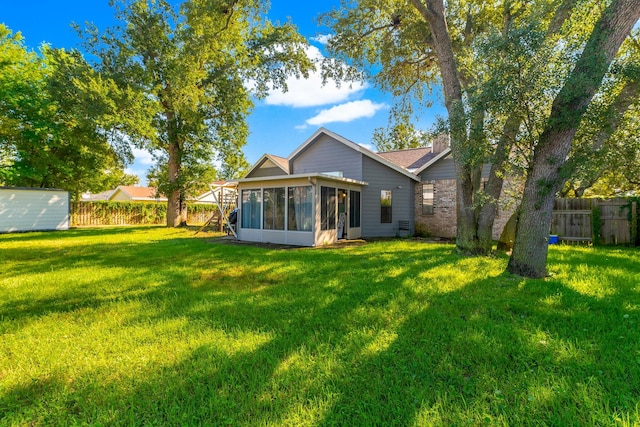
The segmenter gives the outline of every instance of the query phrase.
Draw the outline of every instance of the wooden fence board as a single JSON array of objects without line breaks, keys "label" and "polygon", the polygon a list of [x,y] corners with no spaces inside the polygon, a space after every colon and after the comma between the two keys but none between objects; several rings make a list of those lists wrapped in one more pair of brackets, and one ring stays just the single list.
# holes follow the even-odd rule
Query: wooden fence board
[{"label": "wooden fence board", "polygon": [[[132,202],[128,205],[127,202],[117,202],[124,205],[120,210],[106,203],[94,202],[76,202],[71,204],[70,209],[71,226],[78,226],[130,225],[158,225],[165,224],[165,210],[159,208],[155,209],[152,205],[146,204],[143,202]],[[195,225],[203,224],[218,211],[216,207],[212,205],[210,210],[203,211],[199,209],[194,212],[190,212],[187,208],[187,223]],[[217,229],[221,226],[219,218],[214,218],[213,224]]]},{"label": "wooden fence board", "polygon": [[593,224],[592,211],[597,210],[600,214],[600,235],[599,243],[610,244],[632,244],[631,225],[628,219],[628,211],[629,201],[621,198],[603,200],[597,199],[578,199],[562,198],[555,201],[550,234],[559,235],[559,240],[567,242],[591,242],[593,238]]},{"label": "wooden fence board", "polygon": [[630,243],[630,225],[628,220],[627,213],[623,206],[629,205],[626,199],[613,199],[598,202],[601,212],[601,237],[605,244],[626,244]]}]

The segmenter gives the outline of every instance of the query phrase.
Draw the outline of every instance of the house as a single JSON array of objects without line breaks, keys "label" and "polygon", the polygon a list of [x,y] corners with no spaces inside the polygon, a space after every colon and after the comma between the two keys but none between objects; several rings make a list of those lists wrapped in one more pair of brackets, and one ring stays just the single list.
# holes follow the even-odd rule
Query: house
[{"label": "house", "polygon": [[330,244],[342,239],[354,239],[364,237],[396,236],[402,223],[413,225],[415,189],[420,182],[418,175],[378,154],[326,129],[322,128],[317,131],[286,158],[265,154],[256,162],[243,179],[238,181],[239,217],[238,236],[240,240],[311,246]]},{"label": "house", "polygon": [[[448,136],[435,138],[431,147],[376,153],[322,127],[286,158],[268,154],[263,155],[238,183],[239,213],[238,239],[242,240],[312,246],[334,243],[341,239],[394,236],[403,231],[452,239],[456,234],[456,176]],[[498,237],[514,207],[501,203],[494,227],[494,238]],[[489,165],[484,166],[482,176],[486,181],[489,173]]]},{"label": "house", "polygon": [[86,192],[81,195],[81,201],[100,201],[105,200],[103,201],[109,200],[109,198],[113,193],[116,190],[108,190],[103,192],[97,193]]},{"label": "house", "polygon": [[109,201],[131,201],[154,202],[166,202],[167,198],[159,194],[156,188],[150,187],[122,186],[118,186],[111,194],[108,198]]}]

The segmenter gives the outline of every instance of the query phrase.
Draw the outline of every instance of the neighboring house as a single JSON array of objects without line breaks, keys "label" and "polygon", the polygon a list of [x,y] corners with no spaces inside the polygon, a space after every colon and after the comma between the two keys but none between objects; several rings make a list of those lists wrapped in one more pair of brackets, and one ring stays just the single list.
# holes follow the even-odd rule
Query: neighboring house
[{"label": "neighboring house", "polygon": [[81,201],[92,201],[109,200],[109,197],[113,194],[114,190],[108,190],[103,192],[97,193],[92,193],[88,192],[81,195]]},{"label": "neighboring house", "polygon": [[[242,180],[238,180],[239,214],[238,236],[240,240],[314,246],[333,243],[344,238],[397,236],[401,231],[447,238],[456,237],[456,177],[448,136],[435,138],[431,147],[376,153],[321,127],[287,158],[264,154]],[[501,202],[494,228],[494,238],[498,237],[514,207]],[[483,180],[488,179],[489,165],[483,167]]]},{"label": "neighboring house", "polygon": [[400,223],[414,224],[414,201],[415,189],[421,180],[418,176],[401,166],[371,151],[328,130],[321,128],[302,144],[287,158],[266,154],[253,166],[244,178],[238,181],[239,217],[238,238],[242,240],[312,246],[330,244],[344,238],[395,236],[400,232]]},{"label": "neighboring house", "polygon": [[158,194],[157,189],[150,187],[122,186],[118,186],[107,199],[110,201],[132,201],[155,202],[166,202],[167,198],[162,195]]}]

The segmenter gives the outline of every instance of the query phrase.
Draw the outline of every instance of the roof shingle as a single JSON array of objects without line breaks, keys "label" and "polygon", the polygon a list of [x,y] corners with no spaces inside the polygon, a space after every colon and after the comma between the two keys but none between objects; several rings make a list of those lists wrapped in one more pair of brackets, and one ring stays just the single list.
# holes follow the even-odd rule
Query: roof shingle
[{"label": "roof shingle", "polygon": [[434,157],[437,155],[432,152],[430,147],[423,147],[419,148],[401,150],[386,152],[382,152],[376,153],[380,156],[391,162],[392,162],[410,171],[418,169]]},{"label": "roof shingle", "polygon": [[133,198],[157,198],[157,188],[148,187],[126,186],[119,186],[119,188],[129,194]]}]

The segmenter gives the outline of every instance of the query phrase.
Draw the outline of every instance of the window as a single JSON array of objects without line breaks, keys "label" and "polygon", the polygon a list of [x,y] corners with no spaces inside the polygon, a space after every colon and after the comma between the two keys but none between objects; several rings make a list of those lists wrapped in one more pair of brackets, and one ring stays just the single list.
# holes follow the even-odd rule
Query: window
[{"label": "window", "polygon": [[304,186],[302,187],[288,187],[288,225],[287,229],[293,231],[312,231],[313,211],[313,207],[312,186]]},{"label": "window", "polygon": [[426,182],[422,184],[422,214],[428,215],[432,215],[434,212],[434,184],[431,180],[431,182]]},{"label": "window", "polygon": [[349,226],[353,228],[360,227],[361,215],[360,209],[361,209],[360,195],[360,191],[355,191],[351,190],[350,193],[349,216]]},{"label": "window", "polygon": [[284,230],[285,216],[285,187],[281,188],[274,188],[264,189],[264,211],[263,220],[264,222],[263,229],[268,230]]},{"label": "window", "polygon": [[336,229],[336,189],[322,186],[321,189],[321,202],[320,206],[321,214],[321,230],[331,230]]},{"label": "window", "polygon": [[381,197],[380,201],[381,205],[381,223],[392,223],[392,192],[389,190],[381,190]]},{"label": "window", "polygon": [[338,214],[340,217],[340,214],[345,213],[346,215],[347,203],[347,190],[343,189],[338,189],[338,198],[337,200]]},{"label": "window", "polygon": [[260,229],[261,199],[261,190],[257,189],[258,190],[242,190],[242,210],[241,227],[251,229]]}]

